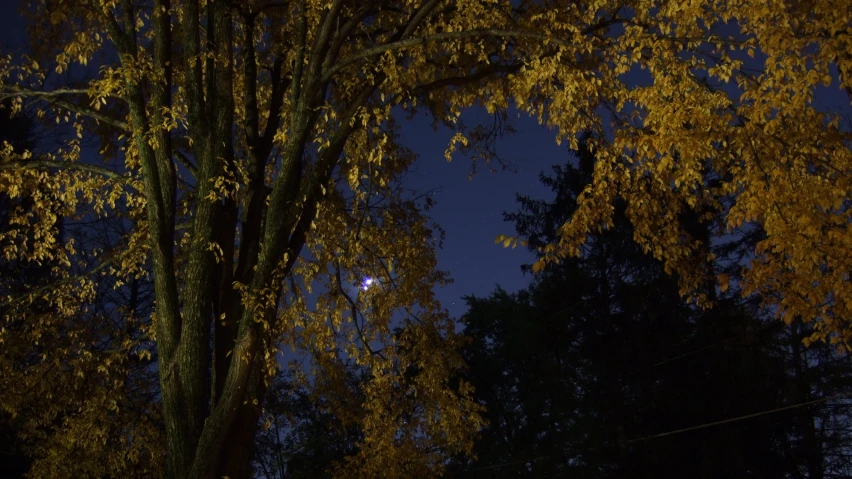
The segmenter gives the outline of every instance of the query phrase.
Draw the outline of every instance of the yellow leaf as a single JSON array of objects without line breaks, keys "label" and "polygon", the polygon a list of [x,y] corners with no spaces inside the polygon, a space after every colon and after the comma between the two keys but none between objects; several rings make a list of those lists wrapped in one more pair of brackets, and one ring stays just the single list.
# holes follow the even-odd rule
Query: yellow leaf
[{"label": "yellow leaf", "polygon": [[717,278],[720,291],[724,293],[725,292],[729,289],[729,283],[730,281],[728,275],[724,274],[719,274]]}]

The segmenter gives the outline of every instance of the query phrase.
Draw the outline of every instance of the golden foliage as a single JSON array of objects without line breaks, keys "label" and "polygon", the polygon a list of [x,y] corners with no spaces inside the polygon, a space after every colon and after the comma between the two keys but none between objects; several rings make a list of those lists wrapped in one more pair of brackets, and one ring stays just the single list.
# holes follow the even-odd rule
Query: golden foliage
[{"label": "golden foliage", "polygon": [[[21,400],[0,392],[3,410],[36,413],[40,435],[35,474],[50,477],[62,463],[77,463],[81,475],[123,475],[121,458],[103,442],[122,437],[150,458],[165,443],[167,475],[201,478],[213,469],[235,421],[251,421],[284,345],[302,351],[318,375],[333,375],[334,366],[350,359],[372,371],[359,420],[366,435],[359,455],[336,469],[343,476],[435,475],[445,455],[467,452],[481,423],[470,387],[451,383],[461,364],[453,351],[459,339],[431,290],[448,279],[436,269],[434,234],[418,203],[399,186],[415,155],[398,146],[395,116],[424,109],[451,127],[470,105],[501,115],[512,108],[555,130],[556,140],[575,144],[581,131],[597,132],[595,175],[570,222],[533,270],[577,252],[588,232],[609,226],[615,198],[624,198],[640,244],[681,278],[682,292],[703,304],[700,246],[680,229],[677,215],[688,210],[725,214],[729,233],[757,226],[767,233],[741,277],[744,294],[758,292],[786,318],[818,322],[818,336],[847,345],[852,341],[850,272],[850,135],[836,115],[816,109],[813,92],[828,85],[852,91],[852,15],[846,0],[535,1],[481,0],[360,2],[307,0],[290,2],[191,0],[31,0],[25,10],[35,42],[29,56],[0,59],[0,94],[32,112],[61,140],[58,148],[32,152],[0,149],[0,193],[12,198],[32,197],[32,208],[16,210],[0,237],[4,259],[50,264],[57,286],[31,290],[22,304],[9,299],[0,336],[3,386],[41,389]],[[81,309],[100,300],[92,284],[112,280],[118,289],[139,278],[153,278],[157,308],[132,327],[116,312],[106,347]],[[135,376],[126,366],[142,335],[155,342],[163,418],[156,420],[109,382]],[[80,250],[70,234],[60,236],[57,218],[117,219],[129,227],[110,251]],[[40,399],[56,396],[84,370],[98,371],[100,380],[75,386],[79,399],[63,401],[61,417]],[[111,403],[136,428],[127,433],[93,411]],[[53,341],[38,364],[19,365],[42,337]],[[447,146],[447,156],[477,140],[460,129]],[[78,325],[91,336],[85,342],[66,332]],[[101,161],[92,161],[82,150],[96,144]],[[49,306],[40,312],[25,306],[37,301]]]}]

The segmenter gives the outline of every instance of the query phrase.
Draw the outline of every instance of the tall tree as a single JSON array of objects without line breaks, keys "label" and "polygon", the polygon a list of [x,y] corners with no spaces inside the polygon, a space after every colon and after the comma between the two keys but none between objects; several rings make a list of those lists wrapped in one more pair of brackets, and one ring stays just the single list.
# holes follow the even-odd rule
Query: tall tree
[{"label": "tall tree", "polygon": [[[456,465],[459,475],[479,473],[495,477],[657,477],[664,475],[691,477],[799,477],[801,471],[816,471],[833,446],[814,435],[813,427],[846,418],[841,412],[828,419],[825,412],[816,415],[804,408],[722,424],[711,423],[803,403],[815,397],[790,397],[790,387],[800,375],[792,366],[799,352],[789,350],[783,329],[754,306],[730,293],[713,296],[718,305],[707,312],[690,306],[679,297],[677,281],[632,240],[633,230],[620,201],[607,231],[591,234],[580,256],[537,274],[531,287],[513,295],[499,289],[488,298],[468,298],[469,310],[462,319],[472,340],[464,349],[470,368],[467,375],[485,406],[488,424],[474,450],[479,460]],[[577,198],[592,178],[595,159],[581,140],[577,163],[554,167],[553,176],[542,176],[542,181],[554,191],[552,201],[520,197],[521,211],[507,215],[534,250],[554,240],[559,225],[577,209]],[[839,390],[818,392],[820,398],[852,390],[844,357],[834,357],[834,369],[815,367],[809,372],[839,386]],[[701,222],[685,217],[686,226],[698,236]]]},{"label": "tall tree", "polygon": [[[414,158],[397,144],[394,115],[420,107],[453,126],[464,108],[479,103],[490,112],[503,113],[512,105],[558,130],[557,137],[575,143],[577,133],[588,129],[615,134],[615,141],[601,151],[595,179],[544,261],[575,251],[587,232],[611,221],[611,199],[623,194],[638,241],[680,274],[684,294],[705,280],[689,273],[692,245],[673,219],[684,210],[733,198],[729,225],[757,220],[768,234],[749,278],[756,288],[782,292],[782,308],[807,320],[821,319],[824,333],[845,334],[849,235],[839,234],[847,225],[849,137],[812,107],[811,93],[837,66],[843,88],[852,85],[844,0],[768,4],[762,0],[692,2],[599,0],[572,2],[453,0],[395,1],[65,0],[30,0],[24,8],[35,43],[29,56],[1,60],[2,96],[39,108],[43,117],[76,129],[63,145],[31,162],[17,152],[3,152],[0,185],[11,196],[47,187],[26,226],[43,241],[14,255],[71,263],[73,248],[57,239],[51,208],[111,216],[123,202],[135,224],[118,252],[103,258],[123,277],[150,267],[157,305],[152,316],[165,434],[167,477],[246,477],[267,380],[277,367],[277,347],[283,342],[306,350],[318,372],[344,363],[341,354],[371,370],[364,394],[363,441],[346,474],[397,475],[401,463],[411,470],[440,470],[447,454],[468,451],[479,420],[467,386],[449,387],[449,378],[459,366],[451,323],[431,296],[431,287],[445,280],[435,269],[432,235],[415,202],[402,196],[397,180]],[[79,303],[79,279],[52,290],[44,298],[69,316]],[[755,50],[768,57],[755,76],[739,59],[736,49]],[[648,69],[655,81],[639,88],[622,76],[635,67]],[[724,179],[719,188],[704,188],[700,173],[706,163]],[[97,139],[105,166],[84,158],[82,145]],[[489,139],[457,132],[447,150],[448,157],[458,145]],[[391,335],[392,315],[404,313],[408,331],[398,338]],[[22,313],[13,319],[56,330],[61,319],[40,322]],[[737,79],[737,93],[730,96],[712,84]],[[356,297],[347,286],[360,286],[368,274],[376,283]],[[765,156],[781,153],[782,168],[765,169]],[[790,205],[790,213],[776,213],[771,205]],[[803,234],[792,217],[808,220]],[[87,78],[81,64],[99,67]],[[626,149],[636,152],[629,164],[622,155]],[[414,366],[416,376],[399,381]]]}]

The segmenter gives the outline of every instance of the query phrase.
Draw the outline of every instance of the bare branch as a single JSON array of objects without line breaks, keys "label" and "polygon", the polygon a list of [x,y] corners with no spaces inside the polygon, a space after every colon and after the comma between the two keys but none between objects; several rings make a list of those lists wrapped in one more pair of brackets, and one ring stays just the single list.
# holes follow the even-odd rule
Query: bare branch
[{"label": "bare branch", "polygon": [[358,334],[360,340],[371,355],[376,355],[384,359],[386,359],[384,355],[379,351],[374,351],[366,339],[361,328],[358,324],[358,314],[359,312],[356,303],[344,289],[342,283],[340,265],[335,262],[336,272],[336,276],[338,291],[350,306],[350,307],[353,324]]},{"label": "bare branch", "polygon": [[[59,88],[51,91],[32,91],[31,89],[29,94],[15,93],[0,95],[0,98],[4,99],[13,97],[24,96],[32,96],[36,95],[44,97],[51,97],[63,95],[72,95],[76,94],[81,95],[88,95],[89,91],[88,89]],[[13,87],[13,85],[3,85],[9,87]]]}]

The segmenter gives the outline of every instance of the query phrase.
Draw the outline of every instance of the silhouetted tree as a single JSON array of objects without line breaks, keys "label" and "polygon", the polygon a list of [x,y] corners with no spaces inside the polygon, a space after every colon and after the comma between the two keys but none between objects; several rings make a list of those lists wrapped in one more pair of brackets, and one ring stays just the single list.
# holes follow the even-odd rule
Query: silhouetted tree
[{"label": "silhouetted tree", "polygon": [[[512,295],[499,289],[487,298],[468,297],[469,311],[464,315],[465,333],[473,337],[464,354],[470,368],[467,376],[487,410],[488,425],[476,447],[478,461],[455,464],[453,472],[492,477],[654,478],[659,477],[793,477],[807,466],[807,456],[797,453],[802,423],[790,412],[715,425],[709,423],[790,405],[790,344],[780,322],[766,316],[754,302],[715,288],[716,265],[696,261],[696,267],[706,268],[707,296],[716,302],[714,309],[700,310],[679,296],[677,280],[633,242],[633,229],[624,213],[628,205],[617,201],[612,226],[591,234],[579,258],[572,258],[536,274],[530,287]],[[506,215],[534,252],[558,238],[558,228],[572,216],[579,195],[591,180],[595,159],[582,141],[575,162],[553,168],[553,176],[541,175],[542,183],[551,188],[556,198],[548,201],[519,197],[521,211]],[[682,215],[683,228],[710,249],[715,218],[697,213]],[[704,427],[663,436],[656,435],[700,425]]]}]

